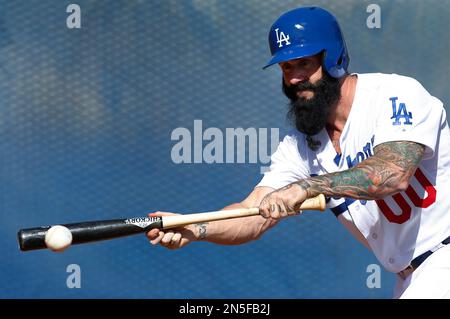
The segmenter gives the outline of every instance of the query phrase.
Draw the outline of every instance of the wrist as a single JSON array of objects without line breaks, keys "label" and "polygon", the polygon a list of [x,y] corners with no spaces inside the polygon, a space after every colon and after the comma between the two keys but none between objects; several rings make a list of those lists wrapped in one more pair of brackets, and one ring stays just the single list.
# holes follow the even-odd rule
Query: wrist
[{"label": "wrist", "polygon": [[297,186],[295,188],[294,186],[295,194],[295,201],[298,202],[302,202],[308,198],[309,198],[309,194],[307,189],[305,187],[298,183],[293,183]]},{"label": "wrist", "polygon": [[315,196],[310,184],[306,179],[304,179],[294,183],[302,190],[298,192],[301,192],[303,196],[303,200],[314,197]]},{"label": "wrist", "polygon": [[208,223],[200,223],[194,225],[194,232],[195,240],[198,241],[202,241],[206,240],[208,233],[207,227]]}]

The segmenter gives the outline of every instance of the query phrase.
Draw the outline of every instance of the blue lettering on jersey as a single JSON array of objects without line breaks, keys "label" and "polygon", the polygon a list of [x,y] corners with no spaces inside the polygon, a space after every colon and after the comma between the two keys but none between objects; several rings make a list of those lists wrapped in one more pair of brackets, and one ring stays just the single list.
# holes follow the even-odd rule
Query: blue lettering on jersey
[{"label": "blue lettering on jersey", "polygon": [[348,168],[351,168],[366,159],[374,155],[373,149],[373,145],[375,136],[372,136],[371,141],[367,143],[366,144],[361,151],[357,153],[354,159],[352,159],[350,155],[346,157]]},{"label": "blue lettering on jersey", "polygon": [[333,161],[334,161],[334,162],[338,167],[341,160],[342,154],[337,153]]},{"label": "blue lettering on jersey", "polygon": [[393,125],[401,125],[400,119],[404,119],[404,123],[402,123],[406,125],[410,125],[413,123],[410,121],[412,118],[412,113],[407,111],[405,103],[400,103],[397,111],[397,105],[396,101],[398,100],[398,97],[392,97],[388,99],[391,101],[392,105],[393,114],[391,118],[392,119],[394,119]]}]

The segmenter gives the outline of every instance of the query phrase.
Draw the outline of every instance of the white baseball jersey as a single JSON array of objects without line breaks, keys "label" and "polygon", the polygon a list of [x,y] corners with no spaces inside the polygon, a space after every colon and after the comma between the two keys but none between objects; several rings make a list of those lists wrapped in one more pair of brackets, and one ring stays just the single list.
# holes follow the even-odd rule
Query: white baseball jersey
[{"label": "white baseball jersey", "polygon": [[407,190],[380,200],[356,200],[349,198],[332,198],[327,205],[352,234],[368,244],[378,259],[388,271],[399,272],[409,265],[412,259],[433,248],[450,235],[450,132],[442,102],[432,96],[414,79],[393,74],[357,74],[358,78],[354,100],[351,110],[340,139],[340,143],[342,154],[337,154],[325,129],[311,138],[316,141],[320,141],[320,145],[316,151],[309,149],[305,134],[296,131],[286,136],[272,156],[270,169],[257,186],[268,186],[276,189],[306,177],[346,170],[374,154],[373,148],[385,142],[398,141],[412,141],[426,146],[424,158],[411,180]]}]

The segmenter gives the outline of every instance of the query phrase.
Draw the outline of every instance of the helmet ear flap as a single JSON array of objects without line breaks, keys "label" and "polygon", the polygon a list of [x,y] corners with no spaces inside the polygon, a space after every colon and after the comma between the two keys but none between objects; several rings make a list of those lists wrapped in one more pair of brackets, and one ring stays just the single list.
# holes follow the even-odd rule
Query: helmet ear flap
[{"label": "helmet ear flap", "polygon": [[325,70],[327,69],[326,64],[327,51],[325,49],[321,51],[320,54],[322,55],[321,60],[323,69]]},{"label": "helmet ear flap", "polygon": [[344,42],[344,44],[340,53],[337,57],[331,57],[327,60],[326,52],[325,50],[325,55],[323,60],[323,64],[324,68],[332,77],[339,78],[343,76],[348,73],[347,70],[349,63],[349,59],[346,47]]},{"label": "helmet ear flap", "polygon": [[327,55],[327,51],[325,50],[324,50],[321,52],[322,56],[321,60],[322,64],[322,69],[324,73],[325,71],[328,75],[332,76],[326,62]]},{"label": "helmet ear flap", "polygon": [[348,71],[347,71],[350,59],[349,58],[345,43],[344,44],[344,48],[343,46],[342,52],[338,59],[337,64],[337,68],[339,69],[339,73],[343,75],[338,76],[340,77],[348,73]]},{"label": "helmet ear flap", "polygon": [[342,51],[337,62],[337,65],[340,67],[345,69],[346,72],[350,61],[347,48],[345,41],[343,41],[343,46]]}]

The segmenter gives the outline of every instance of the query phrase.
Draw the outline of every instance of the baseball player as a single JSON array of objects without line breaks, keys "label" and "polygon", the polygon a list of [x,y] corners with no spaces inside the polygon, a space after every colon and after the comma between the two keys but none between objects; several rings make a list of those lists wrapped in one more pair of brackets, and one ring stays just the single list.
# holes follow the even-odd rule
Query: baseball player
[{"label": "baseball player", "polygon": [[[292,133],[286,136],[272,156],[270,169],[246,199],[223,209],[259,206],[261,215],[237,220],[230,220],[189,226],[168,232],[152,230],[147,235],[153,244],[159,244],[172,249],[182,247],[193,241],[205,241],[227,245],[240,244],[257,239],[284,217],[298,213],[298,207],[304,200],[322,193],[328,197],[327,205],[352,235],[373,252],[381,264],[389,271],[396,273],[398,278],[394,294],[398,298],[450,298],[450,204],[447,193],[450,188],[450,132],[442,102],[430,95],[419,82],[411,78],[394,74],[360,74],[348,72],[349,57],[344,39],[336,19],[326,10],[316,7],[304,7],[287,12],[278,18],[270,29],[269,42],[272,58],[265,67],[278,64],[282,72],[283,91],[290,100],[289,114],[296,128]],[[171,214],[158,212],[153,215]]]}]

